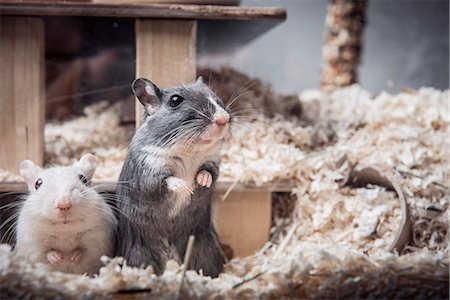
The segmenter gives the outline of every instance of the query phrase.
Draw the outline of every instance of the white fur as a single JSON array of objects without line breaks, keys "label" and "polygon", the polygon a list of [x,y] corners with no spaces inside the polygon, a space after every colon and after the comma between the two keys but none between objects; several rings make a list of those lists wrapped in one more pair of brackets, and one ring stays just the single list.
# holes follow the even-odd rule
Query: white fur
[{"label": "white fur", "polygon": [[[188,204],[191,199],[191,194],[188,189],[181,187],[178,179],[182,180],[194,191],[199,168],[207,161],[212,160],[218,160],[215,148],[221,145],[217,143],[206,148],[205,154],[193,156],[189,155],[179,157],[167,156],[168,150],[165,151],[157,147],[152,146],[144,147],[141,154],[146,165],[146,168],[154,172],[162,169],[167,168],[173,172],[174,175],[167,183],[170,190],[171,186],[174,193],[171,198],[172,206],[169,212],[169,218],[173,218]],[[213,157],[208,153],[215,153]],[[180,190],[175,190],[177,186]],[[163,152],[165,155],[161,155]]]},{"label": "white fur", "polygon": [[[168,163],[171,167],[174,172],[174,177],[184,180],[193,190],[195,187],[197,174],[199,169],[203,163],[209,160],[208,158],[198,156],[196,157],[184,157],[176,159],[171,159]],[[169,213],[169,217],[172,218],[179,214],[179,213],[191,200],[191,194],[186,192],[184,193],[176,193],[173,199],[172,207]]]},{"label": "white fur", "polygon": [[[82,274],[86,273],[91,274],[97,273],[101,263],[99,258],[103,255],[112,255],[112,244],[111,240],[116,223],[114,215],[110,207],[97,192],[81,183],[78,177],[80,170],[84,170],[86,176],[92,176],[93,170],[84,164],[81,168],[79,164],[68,167],[57,167],[44,170],[40,169],[35,178],[25,178],[30,187],[40,177],[43,183],[37,191],[33,187],[20,212],[17,227],[17,239],[16,250],[18,254],[33,263],[41,262],[49,265],[50,269],[58,271]],[[65,217],[55,205],[60,197],[71,197],[72,206]],[[63,257],[63,262],[56,264],[52,264],[47,257],[52,250],[61,253]],[[74,256],[78,250],[81,254],[80,261],[75,264],[70,262],[70,258]]]}]

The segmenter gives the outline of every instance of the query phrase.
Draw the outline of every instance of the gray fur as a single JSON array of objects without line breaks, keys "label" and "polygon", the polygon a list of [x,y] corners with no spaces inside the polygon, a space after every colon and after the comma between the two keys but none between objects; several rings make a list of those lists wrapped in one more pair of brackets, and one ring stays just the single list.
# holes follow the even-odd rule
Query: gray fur
[{"label": "gray fur", "polygon": [[[215,277],[223,270],[224,259],[212,220],[212,197],[215,183],[219,175],[219,165],[218,152],[221,142],[210,149],[199,151],[196,141],[205,131],[216,109],[207,98],[212,97],[223,109],[223,102],[200,80],[192,85],[161,90],[148,80],[138,79],[133,84],[133,91],[146,108],[141,125],[137,130],[130,144],[128,153],[121,172],[116,193],[118,198],[117,205],[121,213],[117,215],[119,223],[116,241],[116,255],[125,257],[129,265],[138,266],[152,264],[157,274],[163,273],[167,259],[175,259],[180,263],[184,256],[189,235],[195,235],[195,241],[189,268],[196,270],[203,270],[203,274]],[[166,179],[171,176],[182,178],[187,182],[195,182],[195,176],[201,170],[207,170],[212,176],[213,182],[210,188],[200,186],[196,184],[194,194],[182,196],[168,189]],[[175,94],[185,97],[182,105],[174,108],[169,105],[170,97]]]}]

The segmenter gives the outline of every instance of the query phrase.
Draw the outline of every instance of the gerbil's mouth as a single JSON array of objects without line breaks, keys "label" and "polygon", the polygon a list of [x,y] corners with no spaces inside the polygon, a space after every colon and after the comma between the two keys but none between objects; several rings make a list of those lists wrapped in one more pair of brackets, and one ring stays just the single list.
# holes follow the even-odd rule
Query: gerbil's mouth
[{"label": "gerbil's mouth", "polygon": [[67,224],[72,221],[69,217],[69,214],[66,212],[60,212],[60,214],[59,214],[63,224]]},{"label": "gerbil's mouth", "polygon": [[211,139],[201,139],[199,142],[199,144],[208,145],[206,144],[210,144],[214,141]]}]

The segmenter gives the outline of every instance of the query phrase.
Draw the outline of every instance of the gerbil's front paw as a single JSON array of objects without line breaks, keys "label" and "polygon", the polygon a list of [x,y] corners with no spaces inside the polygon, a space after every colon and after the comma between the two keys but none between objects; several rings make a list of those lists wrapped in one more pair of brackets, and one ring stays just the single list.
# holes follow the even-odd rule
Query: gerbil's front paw
[{"label": "gerbil's front paw", "polygon": [[200,170],[196,177],[196,182],[201,186],[209,188],[212,184],[212,174],[205,170]]},{"label": "gerbil's front paw", "polygon": [[170,191],[177,192],[183,192],[191,194],[195,193],[194,192],[194,191],[190,185],[184,180],[173,176],[171,176],[166,179],[167,186]]},{"label": "gerbil's front paw", "polygon": [[70,263],[73,264],[78,264],[81,259],[82,255],[82,251],[79,249],[74,250],[71,254],[70,259]]},{"label": "gerbil's front paw", "polygon": [[52,264],[58,264],[62,262],[63,260],[63,256],[61,252],[54,250],[47,252],[47,257],[48,261]]}]

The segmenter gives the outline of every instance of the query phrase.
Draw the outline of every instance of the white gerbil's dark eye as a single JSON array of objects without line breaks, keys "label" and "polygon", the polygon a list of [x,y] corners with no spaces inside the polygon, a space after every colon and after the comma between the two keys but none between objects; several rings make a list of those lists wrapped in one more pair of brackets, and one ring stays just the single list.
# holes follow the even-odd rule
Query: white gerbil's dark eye
[{"label": "white gerbil's dark eye", "polygon": [[83,184],[87,184],[88,182],[87,178],[83,175],[81,174],[79,174],[79,178],[80,180]]},{"label": "white gerbil's dark eye", "polygon": [[172,107],[176,107],[180,105],[184,100],[184,98],[182,96],[178,95],[173,95],[170,97],[169,104]]},{"label": "white gerbil's dark eye", "polygon": [[43,180],[39,178],[36,182],[35,184],[35,188],[37,191],[42,184],[43,182]]}]

